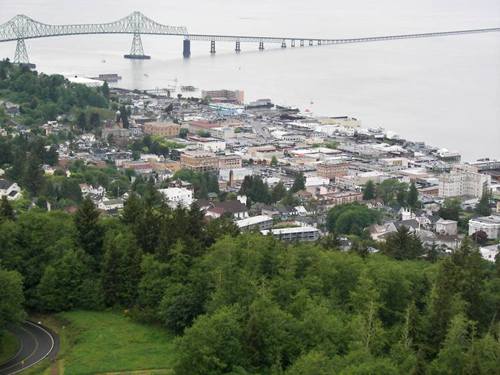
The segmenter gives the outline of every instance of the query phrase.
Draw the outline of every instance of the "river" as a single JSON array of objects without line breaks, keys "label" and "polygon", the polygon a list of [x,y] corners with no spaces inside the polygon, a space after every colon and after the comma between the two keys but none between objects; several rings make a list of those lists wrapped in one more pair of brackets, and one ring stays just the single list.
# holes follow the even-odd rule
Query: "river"
[{"label": "river", "polygon": [[[301,107],[319,115],[346,115],[357,117],[365,127],[383,127],[404,137],[461,152],[465,161],[483,157],[500,158],[500,33],[491,33],[346,45],[282,49],[269,46],[261,53],[254,44],[242,44],[242,54],[235,54],[233,43],[218,43],[216,56],[210,56],[208,42],[192,42],[192,57],[188,60],[182,59],[182,38],[143,35],[144,51],[153,57],[150,61],[130,61],[122,58],[129,51],[132,37],[124,35],[96,35],[50,38],[27,41],[31,61],[37,64],[39,70],[49,73],[72,73],[91,76],[101,73],[119,73],[123,78],[118,85],[127,88],[150,89],[183,84],[209,89],[224,88],[244,90],[247,101],[259,98],[272,98],[275,103]],[[138,10],[160,23],[186,26],[191,33],[217,33],[338,38],[496,27],[500,27],[500,2],[496,0],[348,0],[251,0],[130,1],[66,0],[0,0],[0,24],[21,12],[44,23],[96,23],[112,21]],[[0,57],[13,57],[15,43],[0,43]]]}]

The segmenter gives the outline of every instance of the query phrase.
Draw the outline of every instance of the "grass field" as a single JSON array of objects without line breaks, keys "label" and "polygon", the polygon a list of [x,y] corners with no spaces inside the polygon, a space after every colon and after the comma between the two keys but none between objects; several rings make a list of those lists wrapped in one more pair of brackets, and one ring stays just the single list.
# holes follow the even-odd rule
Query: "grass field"
[{"label": "grass field", "polygon": [[19,346],[19,342],[10,332],[6,331],[4,332],[0,332],[0,364],[4,363],[17,353]]},{"label": "grass field", "polygon": [[172,374],[171,368],[174,358],[173,346],[172,341],[173,337],[164,330],[158,327],[137,324],[121,314],[113,312],[99,312],[75,311],[63,313],[48,317],[39,317],[43,322],[60,334],[61,342],[61,349],[58,362],[53,365],[54,369],[48,369],[49,363],[27,372],[32,375],[50,374],[67,375],[107,374],[162,375]]}]

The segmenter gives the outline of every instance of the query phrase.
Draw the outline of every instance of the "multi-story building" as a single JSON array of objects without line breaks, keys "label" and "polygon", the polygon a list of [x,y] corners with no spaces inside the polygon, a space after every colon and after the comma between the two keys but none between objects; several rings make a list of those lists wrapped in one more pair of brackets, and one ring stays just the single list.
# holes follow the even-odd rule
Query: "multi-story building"
[{"label": "multi-story building", "polygon": [[218,170],[219,166],[219,162],[218,158],[214,153],[201,151],[184,151],[181,155],[180,162],[181,160],[181,167],[201,172],[214,170]]},{"label": "multi-story building", "polygon": [[223,170],[226,169],[238,169],[242,167],[242,160],[241,156],[234,154],[227,154],[229,155],[220,156],[219,159],[219,169]]},{"label": "multi-story building", "polygon": [[144,124],[144,133],[150,135],[170,138],[177,137],[179,134],[181,127],[180,125],[170,122],[150,122]]},{"label": "multi-story building", "polygon": [[500,216],[496,215],[491,215],[493,216],[480,217],[469,220],[469,236],[479,231],[482,231],[486,233],[489,239],[496,239],[500,238]]},{"label": "multi-story building", "polygon": [[348,172],[349,164],[343,161],[339,161],[335,162],[329,161],[331,162],[322,162],[317,165],[317,174],[318,176],[330,179],[334,179],[338,177],[346,176]]},{"label": "multi-story building", "polygon": [[364,199],[362,193],[356,192],[347,191],[343,192],[330,192],[325,194],[317,195],[318,202],[321,204],[329,207],[356,202],[360,202]]},{"label": "multi-story building", "polygon": [[248,218],[236,221],[236,225],[243,231],[256,230],[262,231],[263,230],[268,230],[272,228],[273,222],[273,218],[269,216],[265,215],[257,215],[259,216],[248,217]]},{"label": "multi-story building", "polygon": [[213,102],[223,103],[227,103],[244,104],[244,92],[239,90],[202,90],[202,99],[208,99]]},{"label": "multi-story building", "polygon": [[445,198],[450,197],[465,196],[480,197],[485,189],[489,189],[491,182],[491,176],[486,174],[478,173],[477,168],[473,166],[465,165],[454,167],[451,172],[440,176],[439,181],[439,196]]},{"label": "multi-story building", "polygon": [[159,189],[159,192],[167,199],[167,203],[171,208],[175,208],[179,206],[186,208],[190,206],[194,202],[193,195],[193,191],[189,189],[176,187],[171,187],[164,189]]},{"label": "multi-story building", "polygon": [[285,241],[314,241],[318,240],[320,236],[318,229],[308,226],[297,226],[299,227],[277,228],[278,229],[263,230],[260,232],[264,235],[271,233],[274,238]]}]

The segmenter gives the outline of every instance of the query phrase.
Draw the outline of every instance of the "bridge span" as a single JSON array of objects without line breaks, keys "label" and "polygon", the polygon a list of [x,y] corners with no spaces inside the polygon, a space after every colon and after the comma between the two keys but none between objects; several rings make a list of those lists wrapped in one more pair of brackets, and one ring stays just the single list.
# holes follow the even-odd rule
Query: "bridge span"
[{"label": "bridge span", "polygon": [[298,47],[353,43],[359,43],[405,39],[447,36],[478,33],[499,32],[500,28],[489,28],[449,31],[432,32],[415,34],[407,34],[353,38],[332,38],[288,37],[235,35],[199,34],[190,34],[185,26],[171,26],[158,23],[139,12],[134,12],[128,16],[113,22],[98,24],[83,24],[53,25],[42,23],[24,15],[18,15],[0,26],[0,42],[16,41],[16,48],[13,62],[21,64],[30,64],[25,40],[32,39],[73,35],[100,34],[128,34],[133,35],[131,51],[123,57],[133,59],[147,59],[151,57],[146,55],[142,44],[141,35],[157,35],[174,36],[183,38],[183,56],[188,59],[191,54],[191,41],[210,41],[210,53],[216,54],[216,42],[235,42],[235,52],[241,52],[241,43],[253,43],[257,45],[259,50],[264,50],[265,44],[278,44],[283,48],[300,46]]}]

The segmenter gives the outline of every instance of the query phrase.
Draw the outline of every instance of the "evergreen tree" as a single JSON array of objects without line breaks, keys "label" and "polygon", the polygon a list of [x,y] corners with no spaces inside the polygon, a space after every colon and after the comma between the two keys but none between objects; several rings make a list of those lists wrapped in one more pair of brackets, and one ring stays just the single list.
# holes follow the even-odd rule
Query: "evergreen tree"
[{"label": "evergreen tree", "polygon": [[103,95],[106,99],[109,99],[110,95],[110,91],[108,83],[105,81],[102,86],[101,89],[101,91]]},{"label": "evergreen tree", "polygon": [[480,199],[475,208],[475,211],[478,215],[483,216],[487,216],[491,215],[490,200],[490,194],[486,188],[484,189],[483,190],[482,195]]},{"label": "evergreen tree", "polygon": [[123,125],[123,128],[127,129],[128,127],[129,129],[129,114],[127,109],[123,104],[120,108],[120,119]]},{"label": "evergreen tree", "polygon": [[418,206],[418,191],[414,182],[411,182],[408,193],[407,198],[407,204],[411,209],[415,210]]},{"label": "evergreen tree", "polygon": [[4,220],[15,220],[15,213],[13,208],[6,196],[3,196],[0,202],[0,223]]},{"label": "evergreen tree", "polygon": [[372,180],[368,180],[364,187],[363,188],[363,199],[366,200],[371,200],[375,199],[376,195],[376,190],[374,182]]},{"label": "evergreen tree", "polygon": [[124,208],[121,215],[121,220],[126,224],[130,225],[134,227],[138,225],[140,220],[142,220],[144,213],[144,207],[142,199],[135,193],[132,192],[124,204]]},{"label": "evergreen tree", "polygon": [[292,186],[290,191],[293,193],[295,193],[297,192],[305,189],[305,185],[306,179],[303,173],[301,172],[297,174],[295,178]]},{"label": "evergreen tree", "polygon": [[388,255],[398,260],[409,259],[415,259],[421,256],[424,252],[422,243],[418,237],[414,234],[409,232],[409,230],[405,225],[398,228],[397,232],[389,234],[386,239],[386,241],[383,245],[383,252]]},{"label": "evergreen tree", "polygon": [[104,232],[103,228],[99,222],[99,212],[91,199],[88,196],[82,203],[78,209],[74,217],[77,234],[77,242],[85,252],[91,256],[97,267],[102,257],[102,249],[104,236]]},{"label": "evergreen tree", "polygon": [[277,202],[284,198],[286,196],[287,192],[286,188],[283,183],[281,181],[277,183],[272,190],[271,196],[272,198],[272,202]]},{"label": "evergreen tree", "polygon": [[111,233],[106,238],[104,249],[105,249],[102,266],[102,276],[105,301],[108,306],[131,306],[137,296],[137,289],[141,276],[141,253],[131,233]]},{"label": "evergreen tree", "polygon": [[95,112],[91,113],[89,121],[89,130],[94,130],[100,127],[101,123],[101,121],[99,113]]},{"label": "evergreen tree", "polygon": [[24,186],[33,196],[37,196],[43,187],[44,183],[44,173],[41,167],[41,162],[37,155],[30,153],[26,161],[23,172],[22,181]]},{"label": "evergreen tree", "polygon": [[86,116],[84,112],[80,112],[77,117],[76,124],[78,128],[82,131],[86,131],[87,127],[87,121]]}]

